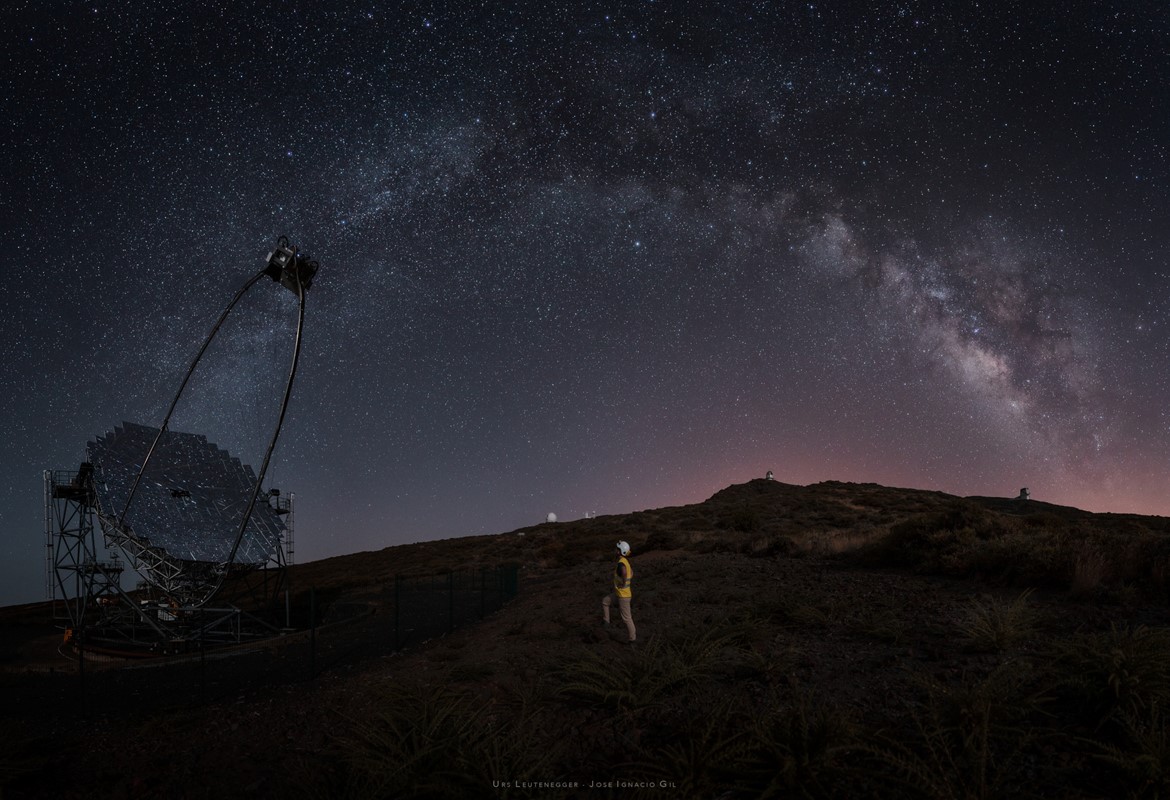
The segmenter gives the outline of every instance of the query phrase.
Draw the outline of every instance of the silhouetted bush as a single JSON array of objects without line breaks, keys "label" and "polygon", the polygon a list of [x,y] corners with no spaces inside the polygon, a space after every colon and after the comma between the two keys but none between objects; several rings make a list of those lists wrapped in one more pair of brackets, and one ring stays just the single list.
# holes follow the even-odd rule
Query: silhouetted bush
[{"label": "silhouetted bush", "polygon": [[679,515],[675,521],[674,526],[677,530],[687,531],[694,530],[704,530],[712,527],[711,516],[692,512],[688,512]]},{"label": "silhouetted bush", "polygon": [[701,554],[738,552],[739,543],[740,539],[732,534],[725,532],[721,533],[702,534],[694,538],[688,549]]},{"label": "silhouetted bush", "polygon": [[761,526],[760,517],[757,511],[752,508],[744,508],[733,513],[729,527],[733,530],[745,533],[750,533],[758,531]]},{"label": "silhouetted bush", "polygon": [[1051,512],[1040,512],[1025,516],[1023,519],[1025,525],[1030,528],[1060,529],[1067,526],[1067,522],[1057,515]]},{"label": "silhouetted bush", "polygon": [[743,539],[739,545],[739,552],[758,558],[792,554],[797,550],[796,542],[788,536],[769,535],[757,536]]},{"label": "silhouetted bush", "polygon": [[960,505],[938,513],[916,516],[892,526],[886,536],[859,549],[858,558],[864,562],[906,567],[919,571],[966,577],[978,577],[1002,583],[1067,588],[1071,583],[1074,572],[1072,540],[1058,533],[1038,529],[1024,530],[1016,520],[986,511],[971,505]]},{"label": "silhouetted bush", "polygon": [[342,786],[332,787],[332,794],[356,798],[459,797],[482,796],[499,776],[508,775],[510,785],[493,794],[499,797],[531,797],[533,792],[524,788],[522,781],[545,778],[563,748],[563,744],[545,733],[541,711],[526,708],[511,716],[492,714],[474,694],[446,690],[397,686],[381,689],[369,699],[370,714],[362,719],[345,719],[344,733],[333,738],[331,745]]},{"label": "silhouetted bush", "polygon": [[1026,754],[1040,734],[1032,723],[1044,699],[1035,692],[1027,665],[1009,662],[1000,665],[984,678],[963,677],[957,686],[926,677],[923,681],[927,697],[910,711],[913,727],[894,736],[882,730],[861,746],[874,761],[871,777],[889,787],[880,796],[939,798],[973,800],[1013,796],[1020,785],[1028,781],[1029,764]]},{"label": "silhouetted bush", "polygon": [[686,543],[686,537],[680,533],[663,531],[655,531],[648,536],[643,546],[639,548],[639,552],[664,551],[668,551],[682,548]]},{"label": "silhouetted bush", "polygon": [[1170,674],[1165,666],[1170,662],[1170,631],[1140,626],[1133,628],[1115,625],[1109,631],[1078,636],[1055,647],[1053,662],[1058,673],[1058,695],[1067,702],[1067,711],[1080,717],[1080,721],[1095,728],[1110,720],[1118,721],[1127,716],[1165,707],[1170,701]]},{"label": "silhouetted bush", "polygon": [[999,652],[1008,649],[1034,633],[1037,614],[1028,601],[1033,589],[1027,589],[1010,603],[991,597],[975,601],[968,610],[967,618],[960,625],[968,645],[975,650],[990,652]]}]

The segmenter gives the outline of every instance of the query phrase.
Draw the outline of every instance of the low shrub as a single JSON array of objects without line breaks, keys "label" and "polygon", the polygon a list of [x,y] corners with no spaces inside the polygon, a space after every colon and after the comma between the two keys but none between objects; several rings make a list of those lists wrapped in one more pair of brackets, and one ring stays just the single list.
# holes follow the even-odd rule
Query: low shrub
[{"label": "low shrub", "polygon": [[859,557],[866,561],[890,565],[906,566],[924,571],[953,571],[957,563],[956,554],[973,550],[975,542],[992,540],[1003,536],[1010,529],[1006,523],[990,513],[969,504],[960,504],[942,512],[917,515],[891,526],[887,534],[859,550]]},{"label": "low shrub", "polygon": [[918,796],[937,799],[966,800],[1001,798],[1010,794],[1009,788],[1020,785],[1029,744],[1040,734],[1029,718],[1043,706],[1045,698],[1032,688],[1032,673],[1024,663],[1006,662],[983,678],[964,678],[959,685],[950,685],[931,679],[925,679],[926,701],[910,713],[913,729],[895,736],[883,732],[861,746],[873,762],[871,774],[875,782],[892,784],[896,796]]},{"label": "low shrub", "polygon": [[667,551],[679,549],[685,545],[687,540],[685,534],[673,531],[656,531],[648,535],[644,544],[638,552]]},{"label": "low shrub", "polygon": [[1007,584],[1038,587],[1065,588],[1070,584],[1073,572],[1073,556],[1072,543],[1056,534],[1046,533],[1032,535],[1015,529],[999,537],[968,542],[966,546],[947,553],[943,560],[944,573],[959,576],[977,576]]},{"label": "low shrub", "polygon": [[1116,774],[1116,788],[1125,790],[1126,797],[1170,797],[1170,727],[1160,709],[1155,707],[1142,714],[1129,712],[1121,720],[1121,742],[1117,744],[1094,742],[1099,752],[1094,754],[1096,760],[1112,768]]},{"label": "low shrub", "polygon": [[1087,725],[1099,726],[1106,722],[1148,712],[1152,709],[1170,707],[1170,631],[1139,626],[1135,628],[1113,625],[1109,631],[1080,635],[1055,645],[1053,657],[1057,690]]},{"label": "low shrub", "polygon": [[747,507],[735,510],[720,520],[720,527],[729,530],[745,533],[753,533],[761,529],[761,519],[759,514],[754,508]]},{"label": "low shrub", "polygon": [[736,630],[719,633],[711,628],[686,637],[675,643],[656,636],[627,658],[615,659],[586,650],[581,658],[567,664],[557,671],[558,694],[618,710],[634,711],[657,706],[679,689],[691,686],[709,677],[723,660],[723,649],[733,644],[740,632]]},{"label": "low shrub", "polygon": [[1010,602],[991,597],[974,602],[968,611],[967,618],[960,626],[968,645],[975,650],[997,652],[1009,649],[1034,633],[1037,615],[1028,601],[1033,590],[1029,589]]},{"label": "low shrub", "polygon": [[513,783],[495,792],[494,796],[522,797],[532,795],[518,783],[535,779],[547,780],[564,749],[547,729],[548,720],[527,709],[510,718],[492,714],[475,696],[444,689],[397,686],[386,689],[369,700],[369,713],[360,718],[345,718],[345,731],[333,739],[332,748],[340,765],[343,797],[366,798],[485,796],[495,780],[506,774]]},{"label": "low shrub", "polygon": [[714,797],[733,780],[742,775],[739,769],[746,750],[745,721],[732,714],[730,704],[725,703],[702,714],[695,714],[685,717],[679,729],[670,731],[671,735],[658,745],[647,748],[641,758],[633,760],[629,767],[631,774],[636,775],[639,783],[649,784],[634,790],[632,797],[659,798],[663,797],[662,784],[669,784],[674,797]]},{"label": "low shrub", "polygon": [[857,727],[850,717],[830,703],[791,687],[790,697],[785,701],[782,694],[775,693],[753,717],[743,736],[741,761],[737,770],[737,788],[752,797],[836,797],[850,794],[857,778],[856,761],[852,756],[859,740]]}]

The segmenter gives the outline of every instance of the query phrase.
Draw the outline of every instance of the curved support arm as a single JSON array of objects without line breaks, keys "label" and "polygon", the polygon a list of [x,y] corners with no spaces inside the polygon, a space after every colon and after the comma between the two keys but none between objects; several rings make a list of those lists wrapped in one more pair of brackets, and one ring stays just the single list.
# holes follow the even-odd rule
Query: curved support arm
[{"label": "curved support arm", "polygon": [[[147,466],[158,444],[168,427],[170,419],[189,380],[211,342],[231,311],[243,296],[260,278],[265,276],[267,268],[259,272],[241,287],[217,320],[191,364],[171,404],[134,480],[124,506],[118,518],[118,527],[122,528],[123,522]],[[303,293],[301,294],[301,313],[303,319]],[[298,326],[298,343],[300,331]]]},{"label": "curved support arm", "polygon": [[[253,511],[285,418],[296,372],[301,348],[302,333],[305,309],[305,293],[299,269],[294,269],[299,306],[297,327],[294,342],[292,361],[278,418],[251,494],[250,499],[230,554],[222,565],[223,571],[213,590],[201,602],[205,602],[217,593],[221,587],[240,547]],[[296,262],[296,247],[294,251],[294,265]]]}]

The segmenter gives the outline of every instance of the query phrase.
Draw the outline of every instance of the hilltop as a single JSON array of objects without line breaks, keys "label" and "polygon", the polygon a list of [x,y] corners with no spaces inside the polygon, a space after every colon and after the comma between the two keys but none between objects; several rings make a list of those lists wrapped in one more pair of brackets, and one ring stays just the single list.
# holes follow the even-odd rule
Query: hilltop
[{"label": "hilltop", "polygon": [[[296,565],[290,579],[299,604],[311,587],[321,604],[359,603],[376,616],[390,611],[386,586],[395,576],[519,563],[519,596],[486,620],[397,654],[350,662],[311,681],[273,685],[203,706],[98,719],[84,726],[76,718],[8,720],[0,782],[11,797],[81,797],[101,785],[111,797],[247,797],[755,797],[770,789],[780,796],[922,797],[1113,796],[1170,790],[1170,741],[1159,709],[1170,700],[1167,582],[1170,519],[1094,513],[1049,504],[836,482],[801,486],[758,480],[726,488],[700,504],[533,526],[503,534],[413,544]],[[600,626],[600,597],[607,591],[614,542],[621,538],[633,545],[637,646],[623,644],[624,631]]]}]

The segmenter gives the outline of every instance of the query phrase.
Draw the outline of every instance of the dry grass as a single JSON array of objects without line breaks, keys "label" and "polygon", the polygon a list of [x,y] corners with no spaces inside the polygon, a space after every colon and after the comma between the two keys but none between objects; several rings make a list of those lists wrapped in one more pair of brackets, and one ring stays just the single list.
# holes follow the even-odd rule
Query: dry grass
[{"label": "dry grass", "polygon": [[857,528],[850,528],[813,532],[793,543],[793,549],[798,552],[815,556],[832,556],[856,551],[884,537],[888,533],[885,529],[872,526],[862,526]]},{"label": "dry grass", "polygon": [[1085,717],[1085,721],[1098,726],[1121,718],[1138,716],[1170,705],[1170,631],[1143,626],[1131,627],[1114,624],[1108,631],[1078,635],[1055,645],[1054,659],[1060,671],[1059,686],[1064,695]]},{"label": "dry grass", "polygon": [[1009,602],[993,597],[987,597],[973,602],[960,628],[968,645],[975,650],[998,652],[1010,649],[1034,633],[1038,615],[1028,602],[1034,590],[1028,589]]},{"label": "dry grass", "polygon": [[713,627],[672,641],[657,637],[643,644],[625,657],[617,659],[600,655],[591,650],[584,650],[579,658],[571,661],[557,671],[560,695],[622,711],[636,711],[660,705],[681,689],[693,686],[710,677],[724,659],[724,649],[730,647],[742,635],[739,629],[719,630]]},{"label": "dry grass", "polygon": [[851,718],[834,704],[803,690],[798,685],[791,685],[787,692],[771,694],[753,716],[745,734],[746,751],[736,772],[738,788],[748,796],[782,798],[839,797],[861,779],[854,756],[859,740],[859,728]]},{"label": "dry grass", "polygon": [[[372,712],[360,719],[346,719],[342,734],[333,740],[333,752],[342,766],[343,796],[354,798],[441,797],[475,796],[500,775],[509,775],[514,782],[546,777],[563,747],[548,728],[551,719],[524,705],[511,717],[495,714],[472,694],[424,687],[394,686],[369,699]],[[528,797],[534,794],[522,788],[504,787],[497,797]]]},{"label": "dry grass", "polygon": [[1095,547],[1085,543],[1080,547],[1075,556],[1073,575],[1070,586],[1070,592],[1075,596],[1090,596],[1100,591],[1108,574],[1109,560],[1105,553]]},{"label": "dry grass", "polygon": [[1118,789],[1125,789],[1129,797],[1163,798],[1170,795],[1170,727],[1159,708],[1155,707],[1142,714],[1128,713],[1121,719],[1124,740],[1121,745],[1093,742],[1100,752],[1094,754],[1096,759],[1116,770]]},{"label": "dry grass", "polygon": [[1038,732],[1028,721],[1044,700],[1029,689],[1029,670],[1019,663],[1006,663],[982,678],[965,680],[956,686],[929,679],[924,681],[926,700],[910,712],[913,727],[907,736],[880,735],[863,747],[875,761],[872,771],[876,781],[889,783],[898,796],[918,796],[943,800],[990,800],[1010,795],[1009,788],[1018,777],[1024,756]]}]

